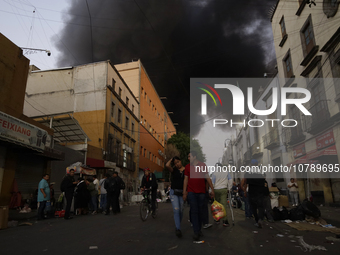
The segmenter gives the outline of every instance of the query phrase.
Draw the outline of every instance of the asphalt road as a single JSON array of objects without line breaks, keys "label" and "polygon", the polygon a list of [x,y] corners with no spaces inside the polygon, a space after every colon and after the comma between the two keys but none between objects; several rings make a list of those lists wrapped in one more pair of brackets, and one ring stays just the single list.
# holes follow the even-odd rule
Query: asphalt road
[{"label": "asphalt road", "polygon": [[[185,216],[182,223],[183,238],[179,239],[175,236],[175,229],[171,204],[160,204],[157,219],[149,218],[146,222],[142,222],[139,216],[139,206],[131,206],[123,208],[121,214],[106,216],[101,214],[95,215],[80,216],[68,221],[58,218],[36,222],[31,226],[21,226],[0,231],[0,255],[15,254],[56,254],[60,255],[77,254],[83,255],[88,254],[183,254],[187,255],[202,254],[299,254],[305,254],[296,236],[303,236],[305,242],[310,245],[320,245],[325,247],[327,251],[313,250],[312,254],[339,254],[340,242],[330,243],[324,237],[335,236],[330,233],[297,231],[282,223],[265,223],[264,229],[257,229],[254,225],[254,221],[244,219],[244,212],[238,209],[234,211],[236,221],[235,226],[225,227],[217,225],[203,231],[205,244],[194,244],[192,238],[193,232],[188,219],[188,208],[185,208]],[[90,249],[90,246],[96,246],[98,249]],[[276,236],[278,234],[283,235],[283,237]]]}]

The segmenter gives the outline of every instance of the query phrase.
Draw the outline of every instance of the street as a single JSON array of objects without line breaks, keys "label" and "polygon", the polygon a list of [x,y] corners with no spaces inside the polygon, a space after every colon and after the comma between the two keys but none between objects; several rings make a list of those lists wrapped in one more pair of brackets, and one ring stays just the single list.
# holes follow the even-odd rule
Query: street
[{"label": "street", "polygon": [[[327,251],[312,250],[312,254],[337,254],[340,247],[340,242],[331,243],[326,237],[335,235],[328,232],[309,232],[296,230],[280,222],[272,223],[265,222],[263,229],[257,229],[254,225],[254,220],[245,220],[244,212],[238,209],[234,209],[235,221],[235,226],[226,227],[214,224],[211,228],[203,230],[205,244],[194,244],[192,237],[193,233],[188,218],[189,208],[185,208],[182,224],[183,237],[179,240],[175,235],[175,230],[171,203],[160,203],[157,219],[148,218],[146,222],[142,222],[139,216],[139,206],[124,207],[119,215],[106,216],[101,214],[95,215],[80,216],[68,221],[59,218],[46,220],[38,222],[34,221],[32,226],[21,226],[0,231],[0,240],[1,254],[83,254],[208,254],[272,254],[276,253],[285,254],[305,254],[304,250],[295,236],[303,236],[305,242],[310,245],[320,245],[325,247]],[[231,219],[229,210],[227,216]],[[96,249],[89,248],[96,245]]]}]

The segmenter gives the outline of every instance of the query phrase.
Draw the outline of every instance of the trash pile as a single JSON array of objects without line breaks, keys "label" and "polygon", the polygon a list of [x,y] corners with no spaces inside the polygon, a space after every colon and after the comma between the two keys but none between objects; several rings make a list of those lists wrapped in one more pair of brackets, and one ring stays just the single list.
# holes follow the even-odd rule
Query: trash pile
[{"label": "trash pile", "polygon": [[283,221],[287,220],[294,221],[303,221],[309,219],[318,219],[321,217],[321,213],[319,209],[316,205],[311,202],[307,200],[304,200],[300,205],[294,208],[289,211],[286,207],[282,206],[283,207],[274,207],[273,210],[273,216],[274,220],[279,221]]}]

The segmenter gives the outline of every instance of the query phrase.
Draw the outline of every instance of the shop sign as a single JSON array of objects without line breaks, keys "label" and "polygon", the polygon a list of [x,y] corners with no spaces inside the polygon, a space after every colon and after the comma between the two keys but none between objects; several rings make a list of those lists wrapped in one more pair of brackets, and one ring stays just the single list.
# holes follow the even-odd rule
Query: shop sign
[{"label": "shop sign", "polygon": [[329,146],[335,143],[334,134],[332,129],[328,131],[317,137],[316,136],[316,141],[317,149],[319,150]]},{"label": "shop sign", "polygon": [[300,157],[307,154],[306,153],[305,143],[302,144],[297,146],[296,145],[293,149],[293,154],[294,158],[296,158]]},{"label": "shop sign", "polygon": [[20,120],[7,114],[0,112],[0,137],[4,138],[8,140],[35,148],[40,150],[44,150],[46,143],[51,144],[51,139],[46,131],[35,126]]}]

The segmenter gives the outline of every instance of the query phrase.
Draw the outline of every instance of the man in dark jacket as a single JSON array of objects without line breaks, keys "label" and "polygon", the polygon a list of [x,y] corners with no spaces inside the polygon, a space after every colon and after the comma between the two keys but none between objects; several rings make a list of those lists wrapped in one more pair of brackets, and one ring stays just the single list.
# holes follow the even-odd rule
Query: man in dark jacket
[{"label": "man in dark jacket", "polygon": [[[104,184],[104,188],[106,189],[107,193],[107,200],[106,215],[110,215],[110,207],[112,207],[112,211],[114,215],[118,213],[116,212],[120,212],[119,205],[119,195],[120,189],[117,177],[117,172],[114,172],[112,176],[109,174],[107,174],[107,178]],[[117,201],[118,199],[118,203]],[[118,209],[117,207],[118,205]]]},{"label": "man in dark jacket", "polygon": [[141,191],[144,191],[144,189],[149,189],[151,193],[151,197],[152,199],[151,203],[152,207],[152,214],[155,214],[156,206],[156,201],[158,184],[157,183],[155,174],[151,172],[149,168],[145,168],[144,171],[144,175],[142,179],[141,187]]},{"label": "man in dark jacket", "polygon": [[66,200],[66,206],[64,219],[69,220],[67,219],[72,219],[72,217],[70,217],[70,210],[74,193],[74,190],[78,182],[74,180],[74,169],[70,169],[68,174],[64,177],[61,183],[61,187],[60,188],[62,192],[64,192]]}]

